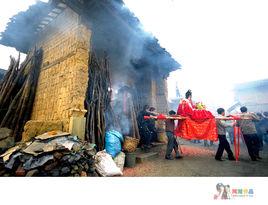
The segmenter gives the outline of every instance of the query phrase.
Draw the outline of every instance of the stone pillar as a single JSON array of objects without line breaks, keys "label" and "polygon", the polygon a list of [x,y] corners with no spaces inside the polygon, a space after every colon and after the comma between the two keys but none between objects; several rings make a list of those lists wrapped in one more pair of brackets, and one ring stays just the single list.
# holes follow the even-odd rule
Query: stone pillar
[{"label": "stone pillar", "polygon": [[[167,92],[167,84],[166,80],[158,76],[154,75],[154,78],[151,79],[152,83],[151,84],[151,98],[152,106],[156,107],[157,112],[160,113],[167,114],[168,112]],[[165,121],[156,121],[156,125],[158,140],[160,142],[167,143],[167,138],[165,130]]]},{"label": "stone pillar", "polygon": [[149,104],[157,109],[157,83],[155,79],[151,79],[151,88],[150,92],[151,90],[150,97],[151,95],[150,100],[151,103]]},{"label": "stone pillar", "polygon": [[72,109],[70,110],[71,114],[69,128],[69,133],[74,136],[78,136],[79,139],[83,141],[85,140],[85,134],[86,118],[84,117],[87,110],[81,109]]},{"label": "stone pillar", "polygon": [[167,99],[168,95],[167,90],[167,84],[166,79],[160,78],[157,81],[157,90],[156,97],[157,105],[156,107],[158,112],[165,113],[169,112],[168,111],[168,103]]}]

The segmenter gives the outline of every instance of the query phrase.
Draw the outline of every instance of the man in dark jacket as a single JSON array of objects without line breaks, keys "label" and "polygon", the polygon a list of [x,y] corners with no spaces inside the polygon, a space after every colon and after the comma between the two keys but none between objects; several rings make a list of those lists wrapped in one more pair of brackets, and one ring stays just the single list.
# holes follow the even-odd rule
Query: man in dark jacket
[{"label": "man in dark jacket", "polygon": [[140,143],[142,148],[146,151],[149,151],[151,147],[151,141],[152,136],[150,131],[148,127],[148,125],[149,121],[144,119],[144,116],[150,116],[149,107],[149,105],[146,105],[142,108],[144,109],[140,111],[137,118],[138,124],[139,132],[141,139]]},{"label": "man in dark jacket", "polygon": [[[151,136],[151,142],[156,142],[157,140],[157,132],[156,125],[155,121],[157,120],[154,119],[149,119],[148,122],[148,128],[150,132]],[[156,108],[152,107],[150,107],[149,110],[150,115],[155,116],[159,115],[158,114],[156,111]]]}]

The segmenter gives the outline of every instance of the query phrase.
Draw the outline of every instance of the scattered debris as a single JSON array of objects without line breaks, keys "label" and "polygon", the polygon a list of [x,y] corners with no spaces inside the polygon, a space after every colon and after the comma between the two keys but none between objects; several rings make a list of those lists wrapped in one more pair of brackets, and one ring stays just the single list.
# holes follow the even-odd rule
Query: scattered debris
[{"label": "scattered debris", "polygon": [[8,162],[5,167],[9,169],[13,169],[12,168],[14,165],[16,158],[22,155],[21,153],[17,153],[15,154],[14,154]]},{"label": "scattered debris", "polygon": [[70,134],[70,133],[59,131],[51,131],[46,133],[45,133],[41,135],[35,137],[35,139],[44,140],[52,138],[55,138],[61,136],[69,136]]},{"label": "scattered debris", "polygon": [[26,170],[29,170],[42,166],[50,160],[53,160],[54,156],[53,158],[53,155],[46,155],[44,156],[43,156],[39,158],[35,159],[34,157],[31,157],[27,162],[23,164],[23,168]]},{"label": "scattered debris", "polygon": [[0,176],[99,176],[95,171],[94,160],[93,156],[96,154],[95,145],[80,141],[76,136],[67,136],[67,133],[57,132],[49,132],[35,138],[32,142],[22,143],[11,148],[0,156]]},{"label": "scattered debris", "polygon": [[28,172],[27,171],[26,177],[29,177],[36,176],[38,173],[39,172],[38,169],[34,169],[32,170]]},{"label": "scattered debris", "polygon": [[20,149],[20,146],[16,146],[14,147],[13,147],[9,149],[3,154],[0,156],[0,157],[4,159],[3,160],[5,163],[8,159],[9,161],[10,156],[16,151]]},{"label": "scattered debris", "polygon": [[17,177],[18,176],[25,176],[26,172],[22,167],[18,167],[18,168],[15,173]]}]

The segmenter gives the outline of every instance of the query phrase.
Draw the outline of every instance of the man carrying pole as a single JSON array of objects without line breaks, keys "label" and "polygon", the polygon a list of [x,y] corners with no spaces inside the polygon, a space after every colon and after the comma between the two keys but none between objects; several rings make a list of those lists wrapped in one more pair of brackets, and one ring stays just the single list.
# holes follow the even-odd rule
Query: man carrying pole
[{"label": "man carrying pole", "polygon": [[[168,140],[166,152],[165,158],[169,160],[173,160],[175,158],[172,156],[172,152],[174,148],[174,150],[176,155],[176,159],[181,159],[182,157],[179,152],[179,146],[174,135],[174,131],[175,127],[174,119],[167,119],[166,122],[166,133]],[[168,112],[171,117],[177,114],[176,113],[176,112],[172,110]]]},{"label": "man carrying pole", "polygon": [[222,159],[222,155],[224,151],[225,150],[228,154],[228,159],[233,161],[234,160],[235,160],[233,153],[230,147],[229,143],[226,138],[226,128],[228,127],[232,127],[235,125],[229,124],[223,120],[220,119],[220,117],[224,117],[225,115],[225,110],[222,108],[218,108],[217,111],[218,115],[219,113],[219,118],[216,119],[217,128],[218,132],[219,145],[218,149],[216,153],[215,159],[219,161],[223,161]]},{"label": "man carrying pole", "polygon": [[[241,113],[240,117],[243,119],[238,121],[238,125],[240,126],[249,154],[252,161],[257,161],[257,159],[261,159],[260,155],[259,157],[258,138],[257,131],[255,126],[254,121],[258,121],[261,119],[254,113],[248,113],[247,111],[247,107],[244,106],[240,108]],[[250,118],[253,120],[245,120],[242,118]]]}]

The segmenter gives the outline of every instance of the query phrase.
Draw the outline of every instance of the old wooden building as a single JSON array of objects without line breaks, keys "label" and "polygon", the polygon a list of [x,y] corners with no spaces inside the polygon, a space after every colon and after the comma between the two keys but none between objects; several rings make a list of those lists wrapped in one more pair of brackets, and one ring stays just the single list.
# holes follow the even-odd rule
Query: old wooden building
[{"label": "old wooden building", "polygon": [[265,80],[261,80],[253,81],[245,83],[237,84],[234,89],[235,99],[238,103],[239,101],[241,105],[246,106],[247,106],[250,112],[267,112],[268,110],[268,94],[267,96],[268,90],[268,79],[263,79]]},{"label": "old wooden building", "polygon": [[[19,51],[27,53],[34,48],[43,48],[43,59],[36,92],[33,108],[31,115],[31,120],[44,121],[62,121],[64,131],[69,131],[82,137],[84,118],[85,111],[84,104],[88,82],[89,56],[92,51],[99,53],[106,52],[109,57],[112,88],[114,96],[121,87],[126,86],[135,91],[140,105],[148,104],[157,108],[158,112],[166,112],[168,108],[166,79],[170,72],[180,68],[179,63],[175,61],[167,51],[159,45],[158,40],[151,34],[144,31],[140,22],[124,4],[122,0],[53,0],[48,3],[38,2],[26,11],[19,13],[12,18],[5,31],[1,35],[1,44],[14,47]],[[75,123],[78,119],[81,128],[78,132]]]}]

